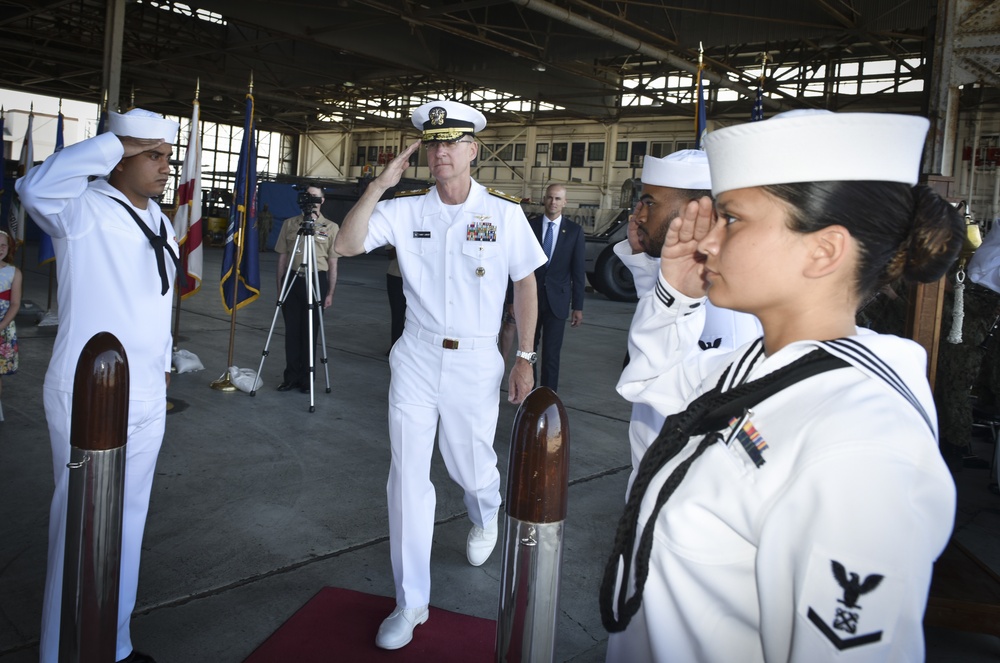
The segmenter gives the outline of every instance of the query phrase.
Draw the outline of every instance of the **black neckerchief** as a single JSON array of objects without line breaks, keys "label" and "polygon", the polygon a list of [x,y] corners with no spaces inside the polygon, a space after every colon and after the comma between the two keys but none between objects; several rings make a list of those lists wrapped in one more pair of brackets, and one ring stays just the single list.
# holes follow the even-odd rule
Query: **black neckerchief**
[{"label": "black neckerchief", "polygon": [[154,234],[147,224],[142,221],[130,205],[119,199],[109,195],[108,197],[122,206],[134,220],[148,240],[153,249],[157,263],[157,267],[161,280],[161,297],[169,291],[170,281],[167,275],[164,255],[165,251],[174,263],[175,268],[179,270],[179,258],[170,246],[165,225],[161,216],[159,235]]},{"label": "black neckerchief", "polygon": [[[655,524],[660,510],[684,478],[690,466],[709,446],[722,438],[719,432],[727,427],[732,417],[742,415],[763,400],[804,379],[829,370],[850,366],[848,362],[821,349],[817,349],[786,366],[756,380],[721,391],[732,366],[727,369],[714,388],[692,401],[684,411],[667,417],[659,434],[643,456],[615,537],[612,553],[606,565],[600,592],[600,610],[603,624],[610,633],[624,630],[641,605],[644,586],[647,578]],[[640,506],[654,476],[673,458],[684,449],[690,437],[704,435],[695,452],[672,471],[657,496],[656,503],[637,545],[636,540]],[[635,559],[634,594],[628,597],[634,552]],[[621,580],[617,597],[614,592],[622,562]]]}]

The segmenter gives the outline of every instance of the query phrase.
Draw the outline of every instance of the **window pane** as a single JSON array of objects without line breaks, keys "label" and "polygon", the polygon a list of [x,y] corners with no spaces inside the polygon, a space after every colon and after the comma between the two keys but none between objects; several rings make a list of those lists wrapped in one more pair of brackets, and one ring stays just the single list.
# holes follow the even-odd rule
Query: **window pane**
[{"label": "window pane", "polygon": [[650,146],[650,155],[659,158],[666,156],[671,153],[672,147],[672,142],[664,142],[652,142]]},{"label": "window pane", "polygon": [[642,167],[643,157],[645,156],[647,144],[646,141],[633,141],[631,145],[631,163],[632,167]]}]

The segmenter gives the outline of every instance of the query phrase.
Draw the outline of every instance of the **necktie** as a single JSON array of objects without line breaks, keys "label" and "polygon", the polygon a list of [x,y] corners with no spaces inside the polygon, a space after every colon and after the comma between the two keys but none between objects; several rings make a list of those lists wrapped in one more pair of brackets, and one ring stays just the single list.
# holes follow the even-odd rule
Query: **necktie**
[{"label": "necktie", "polygon": [[551,219],[548,223],[543,239],[542,247],[547,257],[547,261],[551,259],[552,247],[553,241],[552,234],[554,223]]}]

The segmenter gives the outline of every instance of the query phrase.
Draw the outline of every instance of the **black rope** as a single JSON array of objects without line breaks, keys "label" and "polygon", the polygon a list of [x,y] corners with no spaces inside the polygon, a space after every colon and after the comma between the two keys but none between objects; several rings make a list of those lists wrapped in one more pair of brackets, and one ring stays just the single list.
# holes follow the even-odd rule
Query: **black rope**
[{"label": "black rope", "polygon": [[[723,393],[722,388],[732,366],[728,367],[715,387],[691,402],[684,411],[667,417],[659,434],[643,456],[615,536],[612,552],[606,565],[600,592],[600,607],[602,622],[609,632],[623,631],[639,609],[648,572],[655,525],[659,512],[684,478],[690,467],[703,452],[722,437],[719,432],[727,427],[732,418],[741,415],[761,401],[797,382],[822,372],[849,365],[846,361],[832,356],[822,349],[818,349],[761,379],[739,385]],[[655,475],[686,446],[690,438],[697,435],[704,435],[693,454],[673,470],[662,487],[637,547],[635,543],[641,503]],[[632,565],[632,550],[635,549],[635,592],[628,598]],[[621,561],[622,575],[618,596],[614,595]]]}]

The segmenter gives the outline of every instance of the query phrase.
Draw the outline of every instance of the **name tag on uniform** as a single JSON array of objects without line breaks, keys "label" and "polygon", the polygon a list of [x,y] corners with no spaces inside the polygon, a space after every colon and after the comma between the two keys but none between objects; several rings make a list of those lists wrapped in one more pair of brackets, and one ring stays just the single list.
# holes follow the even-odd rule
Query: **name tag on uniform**
[{"label": "name tag on uniform", "polygon": [[413,238],[431,238],[431,231],[413,231]]},{"label": "name tag on uniform", "polygon": [[496,242],[496,226],[482,219],[490,217],[481,217],[477,221],[468,225],[467,230],[467,241]]}]

